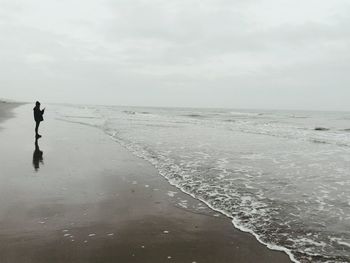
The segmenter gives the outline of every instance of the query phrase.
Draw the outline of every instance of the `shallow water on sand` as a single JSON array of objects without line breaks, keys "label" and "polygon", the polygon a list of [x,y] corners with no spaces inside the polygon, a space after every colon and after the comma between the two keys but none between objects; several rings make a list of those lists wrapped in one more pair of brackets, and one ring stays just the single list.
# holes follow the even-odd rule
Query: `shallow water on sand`
[{"label": "shallow water on sand", "polygon": [[332,112],[248,111],[192,109],[139,108],[100,106],[66,106],[57,106],[57,118],[98,127],[134,153],[152,163],[170,183],[206,203],[214,209],[222,212],[232,218],[236,227],[254,234],[259,240],[272,248],[285,250],[294,261],[311,262],[350,262],[350,123],[350,113]]}]

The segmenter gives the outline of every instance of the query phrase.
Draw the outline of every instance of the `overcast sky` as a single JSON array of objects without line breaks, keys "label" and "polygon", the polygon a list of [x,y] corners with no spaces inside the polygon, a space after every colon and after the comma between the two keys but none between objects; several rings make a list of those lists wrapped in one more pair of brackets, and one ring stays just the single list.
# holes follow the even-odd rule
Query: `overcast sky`
[{"label": "overcast sky", "polygon": [[81,103],[98,104],[209,107],[300,109],[329,110],[350,110],[350,0],[56,0],[0,0],[0,97],[29,101]]}]

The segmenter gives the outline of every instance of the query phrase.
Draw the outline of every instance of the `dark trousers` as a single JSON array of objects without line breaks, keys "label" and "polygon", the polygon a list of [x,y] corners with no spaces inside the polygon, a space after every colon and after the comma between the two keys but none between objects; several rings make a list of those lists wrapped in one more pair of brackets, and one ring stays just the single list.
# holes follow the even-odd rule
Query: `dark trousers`
[{"label": "dark trousers", "polygon": [[38,128],[39,130],[40,121],[36,121],[35,132],[37,136],[38,134]]}]

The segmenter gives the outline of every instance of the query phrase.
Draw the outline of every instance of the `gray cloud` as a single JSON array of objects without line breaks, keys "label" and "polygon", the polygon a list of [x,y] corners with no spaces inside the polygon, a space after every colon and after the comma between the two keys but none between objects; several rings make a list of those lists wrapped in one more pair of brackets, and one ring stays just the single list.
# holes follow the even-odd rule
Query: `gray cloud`
[{"label": "gray cloud", "polygon": [[48,1],[0,0],[0,69],[2,73],[0,77],[1,97],[32,101],[38,99],[51,102],[96,103],[167,106],[279,108],[350,110],[347,99],[350,95],[348,72],[349,68],[350,20],[347,15],[350,9],[346,0],[320,1],[252,0],[247,1],[207,0],[180,0],[172,1],[154,0],[114,1],[80,0]]}]

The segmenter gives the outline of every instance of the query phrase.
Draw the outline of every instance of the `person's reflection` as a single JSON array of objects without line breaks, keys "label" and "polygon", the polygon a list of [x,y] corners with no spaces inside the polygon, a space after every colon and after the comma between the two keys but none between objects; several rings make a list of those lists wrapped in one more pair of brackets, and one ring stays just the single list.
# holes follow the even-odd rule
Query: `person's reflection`
[{"label": "person's reflection", "polygon": [[38,171],[40,167],[40,163],[43,164],[43,151],[40,150],[38,143],[38,138],[36,138],[35,141],[35,149],[33,153],[33,166],[36,172],[37,171]]}]

